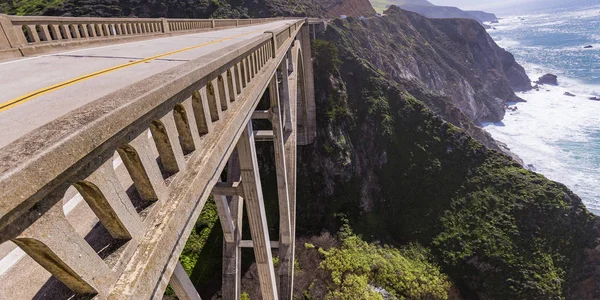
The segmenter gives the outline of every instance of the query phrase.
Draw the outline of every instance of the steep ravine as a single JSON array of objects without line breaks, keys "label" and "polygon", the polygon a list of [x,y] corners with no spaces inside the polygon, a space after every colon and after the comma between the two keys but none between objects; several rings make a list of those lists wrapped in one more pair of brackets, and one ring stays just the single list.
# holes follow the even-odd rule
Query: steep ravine
[{"label": "steep ravine", "polygon": [[[449,277],[457,290],[447,292],[455,299],[595,299],[597,276],[596,269],[599,220],[588,212],[580,199],[563,185],[524,169],[512,158],[486,147],[462,130],[443,120],[445,112],[437,115],[426,107],[436,102],[440,106],[454,104],[455,95],[445,98],[430,93],[428,85],[431,76],[471,85],[474,94],[513,95],[507,75],[520,68],[501,52],[492,52],[488,58],[474,50],[494,46],[485,38],[476,38],[480,26],[473,22],[453,21],[464,28],[446,31],[455,34],[454,38],[472,41],[467,48],[455,49],[453,57],[441,58],[439,53],[428,52],[429,59],[419,50],[428,47],[438,50],[448,48],[448,38],[422,38],[423,32],[442,31],[431,21],[417,20],[425,25],[411,28],[421,36],[399,34],[398,18],[408,15],[398,10],[381,19],[335,21],[314,47],[318,116],[318,136],[315,144],[301,149],[299,157],[298,231],[306,236],[317,236],[324,230],[335,232],[339,223],[334,215],[342,213],[349,217],[351,227],[366,240],[401,247],[416,242],[430,249],[434,260]],[[408,66],[393,59],[408,59],[412,56],[418,68],[408,70],[426,70],[409,81],[394,72]],[[452,92],[449,84],[441,84],[439,90]],[[414,82],[420,82],[424,89],[415,89]],[[399,44],[405,47],[383,53],[394,47]],[[482,99],[480,108],[486,105]]]},{"label": "steep ravine", "polygon": [[[579,198],[564,186],[522,168],[518,162],[498,151],[501,147],[475,124],[482,121],[498,121],[503,117],[505,101],[520,101],[513,91],[530,89],[530,81],[511,55],[497,46],[477,22],[470,20],[429,20],[417,14],[391,8],[383,18],[335,20],[313,45],[314,56],[318,133],[315,144],[298,148],[297,263],[295,295],[300,299],[394,299],[390,296],[408,299],[600,299],[600,220],[588,212]],[[374,11],[362,0],[230,0],[171,1],[123,0],[8,1],[0,1],[2,11],[56,15],[133,16],[146,17],[235,17],[284,15],[337,16],[341,14],[370,16]],[[214,204],[208,203],[180,259],[204,299],[218,298],[222,236]],[[273,167],[262,169],[271,237],[277,236],[277,211],[274,187]],[[243,251],[244,289],[252,299],[259,299],[251,251]],[[272,152],[264,145],[259,147],[261,165],[272,166]]]},{"label": "steep ravine", "polygon": [[[518,162],[495,150],[498,146],[476,123],[460,104],[471,101],[485,112],[487,103],[477,97],[461,100],[458,95],[493,95],[502,103],[515,94],[511,88],[527,85],[529,81],[511,55],[498,49],[480,30],[479,23],[449,19],[450,24],[462,24],[460,29],[441,29],[439,24],[410,13],[392,12],[382,18],[337,20],[313,43],[318,131],[316,143],[298,148],[297,255],[295,295],[298,299],[388,299],[394,297],[409,299],[598,299],[600,220],[588,212],[579,198],[564,186],[522,168]],[[221,243],[218,239],[199,248],[200,243],[190,239],[183,261],[198,261],[191,274],[204,298],[218,299],[219,267],[206,268],[207,262],[219,259]],[[259,146],[267,207],[271,236],[277,236],[277,219],[271,147]],[[245,252],[243,290],[250,299],[260,299],[255,266],[250,265],[251,252]],[[207,228],[199,225],[198,236],[206,235]],[[220,237],[216,220],[216,224],[210,235]]]}]

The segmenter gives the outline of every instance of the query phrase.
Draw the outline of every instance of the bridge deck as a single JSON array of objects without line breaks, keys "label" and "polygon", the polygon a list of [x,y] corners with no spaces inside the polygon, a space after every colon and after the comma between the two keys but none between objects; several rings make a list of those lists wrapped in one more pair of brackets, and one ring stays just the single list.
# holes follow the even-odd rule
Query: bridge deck
[{"label": "bridge deck", "polygon": [[[20,59],[0,64],[0,133],[0,148],[4,147],[17,139],[41,126],[93,101],[123,88],[184,63],[224,49],[234,44],[257,37],[269,29],[295,23],[289,20],[253,26],[192,34],[110,46],[73,51]],[[8,242],[0,245],[0,278],[4,283],[0,288],[0,299],[23,299],[35,297],[54,297],[59,295],[40,294],[39,288],[52,276],[12,243]],[[85,237],[99,221],[75,190],[71,189],[67,193],[63,210],[78,233]],[[126,181],[128,177],[123,175],[126,171],[121,161],[116,160],[114,167],[119,179]],[[46,290],[54,290],[55,286],[46,286]],[[24,288],[15,289],[18,285]]]},{"label": "bridge deck", "polygon": [[252,26],[192,34],[96,48],[72,51],[21,59],[0,64],[0,130],[0,149],[29,132],[94,100],[149,77],[182,64],[186,62],[220,50],[244,40],[249,40],[262,34],[269,29],[295,22],[288,20]]}]

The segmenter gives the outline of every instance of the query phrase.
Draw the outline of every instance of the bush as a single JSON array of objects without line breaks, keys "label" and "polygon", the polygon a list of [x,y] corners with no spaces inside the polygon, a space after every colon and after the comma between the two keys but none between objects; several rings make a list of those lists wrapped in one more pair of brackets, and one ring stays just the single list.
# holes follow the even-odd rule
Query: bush
[{"label": "bush", "polygon": [[399,249],[386,246],[380,246],[366,242],[352,232],[348,225],[344,225],[339,235],[343,245],[339,248],[333,248],[327,251],[322,249],[318,250],[325,256],[319,267],[331,272],[331,284],[326,299],[384,299],[380,291],[383,290],[400,299],[448,299],[448,291],[451,285],[446,275],[441,273],[439,267],[431,262],[429,252],[418,244],[412,244],[403,249]]},{"label": "bush", "polygon": [[339,66],[341,62],[338,57],[338,50],[336,46],[332,42],[323,40],[314,40],[312,44],[312,52],[315,64],[316,64],[317,68],[331,73]]}]

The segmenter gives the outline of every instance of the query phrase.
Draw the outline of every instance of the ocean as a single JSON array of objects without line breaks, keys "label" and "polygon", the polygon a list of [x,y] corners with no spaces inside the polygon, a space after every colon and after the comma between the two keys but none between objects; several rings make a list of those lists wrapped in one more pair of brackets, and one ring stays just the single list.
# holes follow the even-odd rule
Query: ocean
[{"label": "ocean", "polygon": [[[488,31],[499,45],[514,54],[517,61],[522,64],[533,81],[547,73],[558,75],[559,87],[542,85],[539,91],[518,93],[527,102],[514,104],[518,109],[513,112],[508,112],[504,120],[497,123],[484,124],[484,128],[496,139],[508,145],[512,152],[521,157],[527,166],[551,179],[565,184],[582,198],[588,209],[596,215],[600,215],[600,101],[589,100],[590,97],[600,97],[600,0],[571,0],[569,1],[547,1],[542,5],[515,10],[516,15],[502,17],[499,24],[490,24],[495,28]],[[575,97],[565,96],[564,92],[575,93]],[[590,49],[583,48],[589,45],[594,47]]]}]

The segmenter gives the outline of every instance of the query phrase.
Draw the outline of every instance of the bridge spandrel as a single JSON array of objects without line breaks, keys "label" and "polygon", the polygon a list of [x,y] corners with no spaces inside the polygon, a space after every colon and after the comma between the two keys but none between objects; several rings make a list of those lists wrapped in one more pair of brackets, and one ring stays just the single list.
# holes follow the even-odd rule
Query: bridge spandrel
[{"label": "bridge spandrel", "polygon": [[[250,181],[244,185],[244,174],[235,182],[225,182],[213,190],[241,137],[250,135],[248,142],[254,143],[255,132],[249,131],[256,108],[265,91],[269,90],[272,106],[283,113],[269,117],[275,124],[271,140],[279,156],[277,168],[283,180],[279,187],[281,213],[290,217],[281,225],[283,234],[279,243],[258,228],[266,225],[264,209],[252,210],[253,240],[262,242],[242,241],[239,230],[242,205],[220,205],[219,216],[231,221],[231,232],[224,249],[230,268],[224,276],[223,289],[239,296],[239,252],[230,250],[249,245],[253,246],[263,269],[260,276],[264,299],[289,299],[293,276],[286,271],[289,264],[275,272],[270,255],[272,246],[281,248],[285,261],[293,261],[293,227],[295,220],[295,141],[295,116],[297,93],[294,89],[303,89],[304,84],[297,84],[303,58],[311,54],[304,53],[298,38],[305,20],[289,20],[271,32],[258,35],[145,79],[105,96],[37,129],[0,150],[0,242],[12,241],[28,254],[25,259],[33,259],[76,294],[95,295],[98,299],[160,298],[170,280],[177,284],[179,293],[189,292],[189,284],[179,271],[172,277],[185,243],[209,195],[225,191],[240,201],[251,191]],[[79,209],[77,203],[66,213],[63,198],[79,197],[112,238],[121,241],[108,263],[85,239],[72,236],[77,226],[67,222],[69,212]],[[178,22],[146,23],[135,30],[151,32],[167,24],[176,30],[189,30],[206,23],[198,22],[181,27]],[[210,23],[215,27],[240,26],[240,21],[224,20]],[[242,151],[240,166],[255,158],[255,153]],[[251,205],[264,205],[258,193]],[[277,287],[274,273],[286,280]],[[122,33],[130,29],[108,26]],[[65,191],[75,186],[75,196]],[[195,299],[193,293],[180,297]],[[288,64],[296,71],[287,71]],[[287,81],[279,87],[277,81]],[[277,298],[278,291],[286,292]],[[251,20],[261,24],[265,20]],[[51,228],[60,229],[53,234]]]}]

